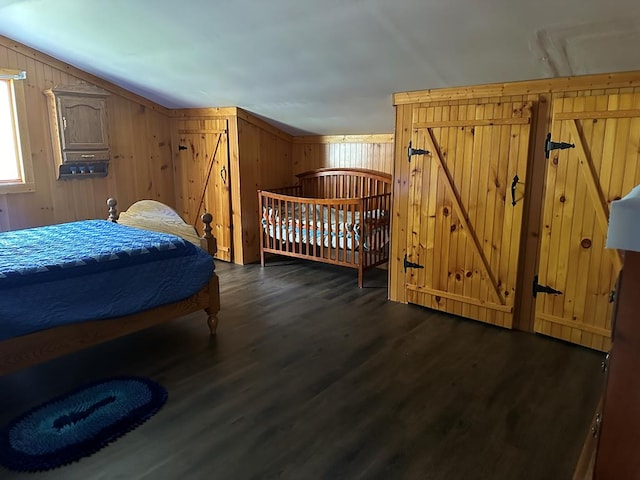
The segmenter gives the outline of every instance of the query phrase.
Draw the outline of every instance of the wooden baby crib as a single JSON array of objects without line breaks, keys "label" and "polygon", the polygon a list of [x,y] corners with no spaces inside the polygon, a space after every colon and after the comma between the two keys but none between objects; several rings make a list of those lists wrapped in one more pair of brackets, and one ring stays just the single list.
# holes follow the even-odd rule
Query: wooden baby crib
[{"label": "wooden baby crib", "polygon": [[270,253],[358,269],[358,286],[363,287],[364,271],[388,262],[389,251],[392,175],[372,170],[349,168],[322,168],[298,174],[298,185],[258,191],[260,209],[262,213],[261,222],[260,251],[261,265],[265,267],[265,254]]}]

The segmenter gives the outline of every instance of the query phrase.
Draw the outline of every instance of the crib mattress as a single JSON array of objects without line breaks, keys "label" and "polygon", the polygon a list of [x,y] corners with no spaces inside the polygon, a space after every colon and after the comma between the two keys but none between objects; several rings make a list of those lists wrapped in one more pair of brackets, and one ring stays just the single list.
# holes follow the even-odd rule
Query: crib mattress
[{"label": "crib mattress", "polygon": [[[263,228],[269,237],[277,241],[308,244],[318,246],[351,250],[358,250],[362,239],[362,248],[368,249],[369,245],[366,240],[379,233],[383,235],[379,243],[383,244],[388,241],[386,228],[381,227],[387,217],[387,212],[382,210],[373,210],[365,212],[363,216],[365,221],[362,228],[360,211],[354,210],[330,208],[322,205],[311,205],[294,203],[291,208],[281,209],[270,207],[264,209],[262,221]],[[368,225],[368,229],[363,228]]]}]

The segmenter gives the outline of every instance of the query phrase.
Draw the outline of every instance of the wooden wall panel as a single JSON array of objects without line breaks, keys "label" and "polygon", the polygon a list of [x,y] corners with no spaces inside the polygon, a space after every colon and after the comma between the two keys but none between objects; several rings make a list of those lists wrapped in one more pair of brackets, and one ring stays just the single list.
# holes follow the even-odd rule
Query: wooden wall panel
[{"label": "wooden wall panel", "polygon": [[[167,110],[106,82],[5,38],[0,36],[0,66],[27,71],[25,91],[36,191],[31,193],[10,194],[0,195],[0,230],[9,230],[90,218],[107,218],[106,198],[112,196],[118,199],[120,209],[125,209],[138,199],[155,199],[174,207],[175,201],[170,146],[170,124]],[[56,180],[46,98],[43,91],[56,85],[79,83],[83,81],[91,82],[110,92],[107,102],[112,159],[108,177],[62,181]]]},{"label": "wooden wall panel", "polygon": [[376,135],[349,135],[327,136],[314,136],[294,137],[293,150],[293,171],[294,175],[302,172],[325,167],[338,167],[365,168],[384,172],[389,174],[393,173],[394,143],[394,134],[378,134]]},{"label": "wooden wall panel", "polygon": [[[257,190],[279,187],[288,184],[293,176],[292,167],[292,143],[290,137],[274,130],[248,116],[245,111],[244,118],[238,118],[239,172],[239,191],[232,192],[234,209],[239,205],[242,213],[241,217],[241,232],[236,231],[234,235],[241,233],[242,256],[234,261],[241,264],[251,263],[259,261],[260,223],[260,215],[258,208]],[[234,222],[234,229],[239,229]]]},{"label": "wooden wall panel", "polygon": [[396,123],[393,175],[393,194],[390,245],[388,287],[388,296],[390,300],[406,303],[405,275],[403,263],[407,248],[407,237],[409,185],[411,166],[407,159],[407,150],[412,134],[411,126],[413,105],[409,104],[396,106]]}]

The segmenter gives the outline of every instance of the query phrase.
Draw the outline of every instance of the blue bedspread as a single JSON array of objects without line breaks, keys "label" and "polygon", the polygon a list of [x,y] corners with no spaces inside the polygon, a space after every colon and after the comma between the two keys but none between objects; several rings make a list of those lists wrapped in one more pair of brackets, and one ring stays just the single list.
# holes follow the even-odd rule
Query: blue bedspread
[{"label": "blue bedspread", "polygon": [[105,221],[83,221],[0,234],[0,340],[18,336],[60,325],[119,317],[181,300],[194,294],[207,284],[214,270],[213,258],[203,250],[177,236],[137,229]]},{"label": "blue bedspread", "polygon": [[31,284],[99,272],[122,267],[193,254],[197,247],[177,236],[131,228],[103,220],[89,220],[0,233],[0,289],[22,285]]}]

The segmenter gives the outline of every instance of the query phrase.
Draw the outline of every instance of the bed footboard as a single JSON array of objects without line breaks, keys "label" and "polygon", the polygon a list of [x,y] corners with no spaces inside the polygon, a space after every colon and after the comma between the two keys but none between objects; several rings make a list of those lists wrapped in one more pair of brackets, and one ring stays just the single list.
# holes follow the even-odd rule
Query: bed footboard
[{"label": "bed footboard", "polygon": [[[208,315],[207,322],[211,335],[215,335],[218,323],[218,319],[217,315],[220,309],[219,282],[217,275],[214,270],[208,284],[201,291],[202,295],[198,296],[199,299],[207,299],[202,302],[202,307]],[[217,243],[215,238],[212,234],[212,229],[211,225],[213,218],[210,213],[206,213],[201,216],[204,226],[204,234],[201,240],[201,246],[213,257],[217,251]],[[117,202],[114,198],[110,198],[106,201],[109,208],[109,213],[108,220],[112,222],[117,223],[119,216],[117,209]]]}]

